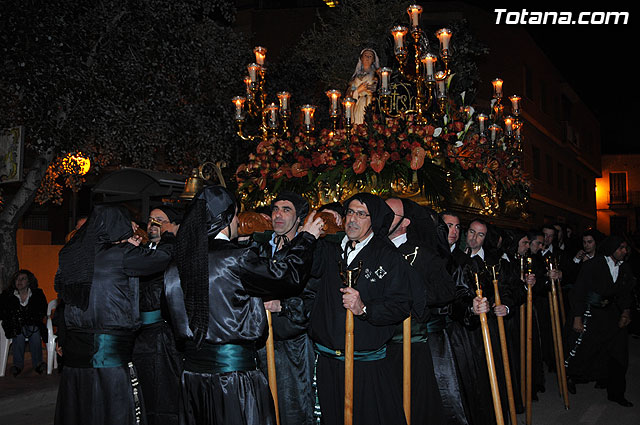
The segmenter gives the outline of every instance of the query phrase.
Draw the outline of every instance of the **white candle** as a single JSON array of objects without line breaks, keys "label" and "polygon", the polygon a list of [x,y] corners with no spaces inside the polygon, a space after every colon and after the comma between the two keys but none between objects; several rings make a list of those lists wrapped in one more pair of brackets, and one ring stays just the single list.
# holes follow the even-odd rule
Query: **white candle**
[{"label": "white candle", "polygon": [[419,21],[420,15],[422,11],[422,7],[419,5],[410,5],[407,10],[408,15],[409,14],[412,26],[414,28],[419,26]]}]

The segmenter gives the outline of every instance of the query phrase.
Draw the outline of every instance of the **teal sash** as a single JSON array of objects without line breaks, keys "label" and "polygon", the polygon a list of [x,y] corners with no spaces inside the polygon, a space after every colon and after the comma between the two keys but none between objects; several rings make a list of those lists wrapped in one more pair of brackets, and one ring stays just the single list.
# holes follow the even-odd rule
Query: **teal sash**
[{"label": "teal sash", "polygon": [[[380,348],[375,350],[354,351],[354,361],[374,361],[384,359],[386,356],[386,345],[384,345]],[[334,350],[320,344],[314,343],[315,352],[318,354],[333,358],[344,362],[344,351],[340,350]]]},{"label": "teal sash", "polygon": [[156,323],[163,321],[160,310],[155,310],[151,311],[146,311],[140,312],[141,322],[142,320],[142,325],[148,325]]},{"label": "teal sash", "polygon": [[184,369],[191,372],[217,374],[238,371],[249,371],[257,369],[257,363],[256,359],[257,355],[255,348],[251,345],[229,344],[217,344],[203,343],[199,349],[192,341],[185,344],[185,360]]},{"label": "teal sash", "polygon": [[131,361],[134,341],[133,335],[121,335],[99,334],[94,334],[94,347],[96,347],[96,351],[92,358],[92,368],[105,368],[123,366]]},{"label": "teal sash", "polygon": [[121,334],[105,334],[85,332],[68,331],[65,342],[65,365],[77,368],[105,368],[126,366],[132,359],[132,354],[135,337],[133,333]]},{"label": "teal sash", "polygon": [[428,333],[431,333],[443,331],[447,325],[447,316],[441,315],[433,315],[427,323],[427,329]]}]

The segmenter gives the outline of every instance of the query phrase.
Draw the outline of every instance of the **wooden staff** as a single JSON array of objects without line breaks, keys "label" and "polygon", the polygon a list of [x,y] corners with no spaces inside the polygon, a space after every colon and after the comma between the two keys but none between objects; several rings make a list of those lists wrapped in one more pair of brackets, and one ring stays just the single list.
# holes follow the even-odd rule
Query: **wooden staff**
[{"label": "wooden staff", "polygon": [[[499,390],[498,385],[492,348],[487,320],[486,313],[479,313],[480,318],[487,364],[489,375],[494,408],[497,425],[504,425],[504,421]],[[482,298],[482,291],[480,287],[477,272],[475,276],[477,290],[476,293],[478,297]]]},{"label": "wooden staff", "polygon": [[277,425],[280,425],[278,396],[277,391],[276,368],[275,362],[274,341],[272,322],[271,311],[266,310],[268,325],[268,332],[269,330],[268,338],[266,342],[267,365],[268,371],[268,379],[271,392],[274,401],[276,420]]},{"label": "wooden staff", "polygon": [[[526,305],[524,302],[520,307],[520,347],[520,386],[522,403],[525,404],[526,394],[526,324]],[[525,282],[524,264],[524,257],[520,255],[520,278],[522,282]]]},{"label": "wooden staff", "polygon": [[407,425],[411,425],[411,317],[409,316],[403,323],[403,404]]},{"label": "wooden staff", "polygon": [[[566,370],[564,366],[564,355],[560,320],[557,293],[557,283],[555,279],[551,279],[551,283],[552,295],[554,318],[556,325],[557,332],[556,333],[556,341],[555,345],[557,349],[559,360],[559,367],[557,370],[558,378],[561,384],[561,391],[564,401],[566,411],[570,408],[568,396],[568,387],[566,374]],[[553,269],[553,264],[549,264],[552,271]]]},{"label": "wooden staff", "polygon": [[[565,315],[565,311],[563,298],[563,294],[561,285],[560,281],[557,281],[557,296],[559,307],[560,316],[561,324],[564,324],[566,319]],[[554,258],[554,266],[557,270],[557,264]]]},{"label": "wooden staff", "polygon": [[[506,338],[506,334],[504,324],[504,318],[501,316],[497,316],[497,319],[500,341],[504,372],[511,420],[511,424],[517,424],[517,417],[514,397],[511,376],[508,350]],[[500,307],[501,303],[499,292],[498,283],[495,270],[495,266],[492,265],[495,305]]]},{"label": "wooden staff", "polygon": [[[527,353],[526,358],[526,425],[531,425],[532,421],[532,345],[533,341],[532,334],[533,326],[532,307],[533,296],[531,284],[527,284],[527,303],[526,312],[527,316],[526,321],[527,344],[526,349]],[[532,274],[532,259],[527,257],[528,273]]]},{"label": "wooden staff", "polygon": [[[344,425],[352,425],[353,421],[353,384],[354,362],[354,321],[353,312],[348,309],[346,310],[345,333],[345,380],[344,403]],[[358,278],[362,266],[360,261],[359,267],[354,270],[348,270],[343,275],[343,280],[347,287],[354,287]]]},{"label": "wooden staff", "polygon": [[557,344],[557,334],[558,330],[555,318],[556,315],[554,309],[553,297],[552,292],[548,292],[548,301],[550,309],[550,319],[552,327],[552,338],[554,346],[554,353],[557,375],[557,381],[559,394],[562,396],[562,388],[561,379],[559,371],[560,366],[560,362]]}]

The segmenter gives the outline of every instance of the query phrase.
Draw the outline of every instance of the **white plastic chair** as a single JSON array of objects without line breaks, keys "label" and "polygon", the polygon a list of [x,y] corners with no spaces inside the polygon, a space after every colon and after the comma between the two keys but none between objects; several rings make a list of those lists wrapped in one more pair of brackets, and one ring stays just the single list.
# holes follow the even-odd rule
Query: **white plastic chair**
[{"label": "white plastic chair", "polygon": [[48,337],[46,345],[47,351],[47,373],[49,376],[52,372],[53,368],[57,368],[56,345],[56,340],[57,336],[53,333],[53,326],[51,317],[53,310],[55,310],[57,306],[57,299],[54,299],[48,303],[47,316],[47,325]]},{"label": "white plastic chair", "polygon": [[0,319],[0,377],[4,377],[5,375],[7,362],[9,353],[9,349],[12,339],[7,339],[3,328],[2,327],[2,322]]}]

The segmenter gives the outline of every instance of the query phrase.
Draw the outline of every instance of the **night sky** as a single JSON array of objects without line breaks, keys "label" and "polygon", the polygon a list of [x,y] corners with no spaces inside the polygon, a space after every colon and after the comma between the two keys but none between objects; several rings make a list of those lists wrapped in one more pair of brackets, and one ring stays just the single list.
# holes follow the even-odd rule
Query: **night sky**
[{"label": "night sky", "polygon": [[593,3],[585,2],[569,5],[564,2],[534,2],[529,0],[522,2],[508,2],[493,0],[483,2],[469,1],[496,16],[494,10],[500,8],[512,12],[526,10],[530,12],[556,11],[560,12],[571,11],[575,16],[582,12],[629,12],[628,24],[552,25],[521,25],[531,35],[582,99],[600,120],[602,131],[602,153],[640,153],[640,141],[634,136],[637,132],[632,119],[632,102],[637,91],[637,72],[632,76],[632,69],[636,67],[630,55],[637,51],[638,34],[632,31],[634,18],[628,2],[612,1]]}]

